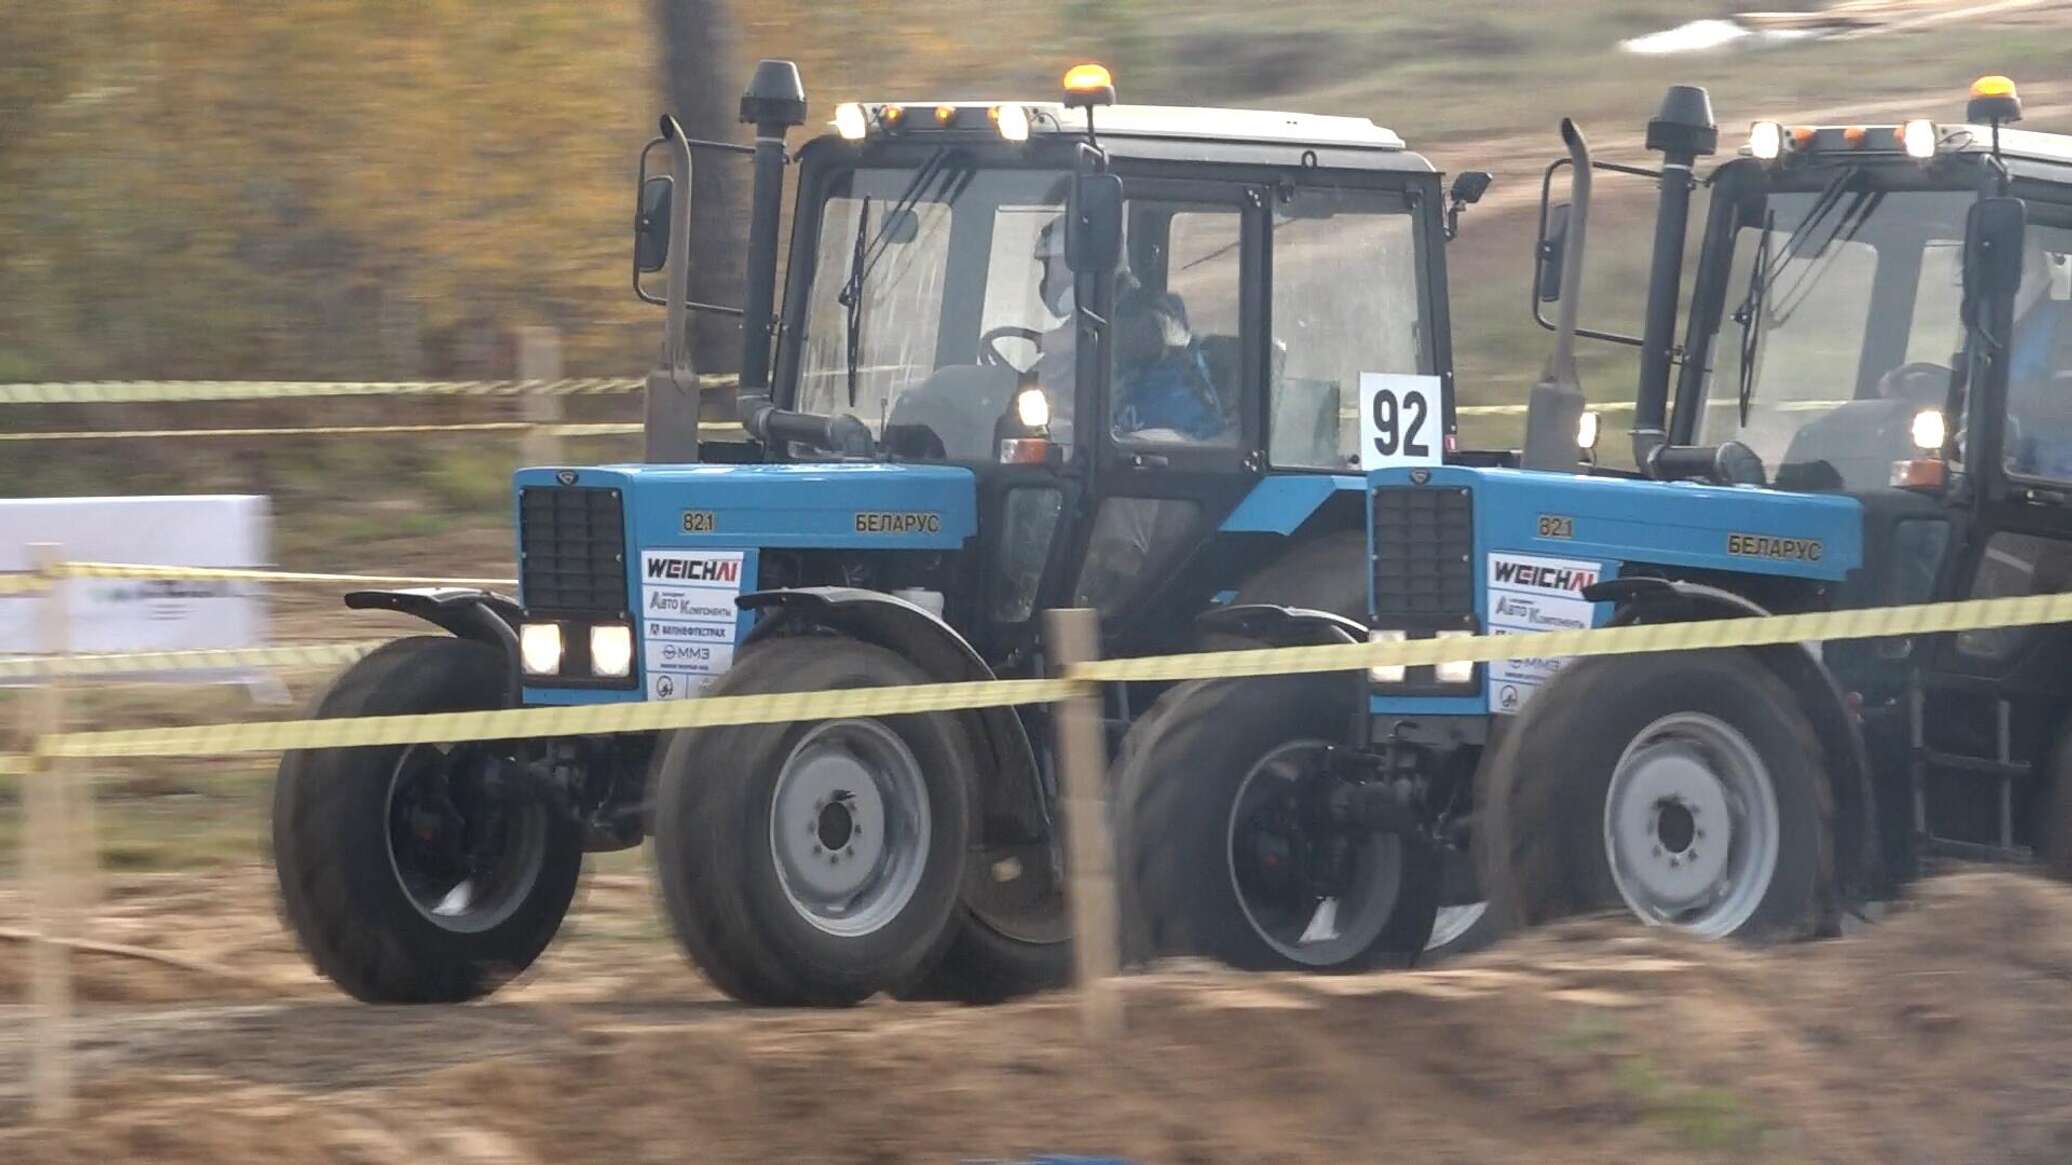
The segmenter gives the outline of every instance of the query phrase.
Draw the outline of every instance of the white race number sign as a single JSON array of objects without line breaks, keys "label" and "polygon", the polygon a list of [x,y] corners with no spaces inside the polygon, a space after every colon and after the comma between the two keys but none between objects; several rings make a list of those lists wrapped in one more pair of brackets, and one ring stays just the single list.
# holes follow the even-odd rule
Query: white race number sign
[{"label": "white race number sign", "polygon": [[1441,460],[1444,441],[1444,422],[1441,410],[1441,383],[1439,377],[1363,372],[1360,378],[1361,424],[1360,466],[1363,471],[1393,467],[1438,465]]}]

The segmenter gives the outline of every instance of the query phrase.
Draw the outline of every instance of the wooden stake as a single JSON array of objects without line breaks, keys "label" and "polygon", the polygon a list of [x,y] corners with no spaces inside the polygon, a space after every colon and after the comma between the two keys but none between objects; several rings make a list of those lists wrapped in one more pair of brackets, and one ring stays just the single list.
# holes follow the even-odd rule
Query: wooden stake
[{"label": "wooden stake", "polygon": [[[551,327],[524,327],[517,329],[517,375],[520,380],[541,381],[560,380],[564,374],[559,331]],[[556,466],[563,462],[562,437],[554,432],[538,428],[527,431],[522,443],[522,460],[526,466]],[[529,392],[521,398],[522,418],[533,425],[560,425],[565,419],[563,396]]]},{"label": "wooden stake", "polygon": [[[74,1085],[70,1028],[72,1006],[71,951],[64,941],[73,937],[73,918],[79,899],[73,876],[79,867],[71,852],[77,839],[61,764],[49,758],[39,758],[24,780],[26,838],[23,871],[29,881],[33,926],[47,940],[31,944],[30,995],[33,1028],[31,1074],[34,1119],[44,1124],[66,1121],[72,1116]],[[31,747],[42,736],[64,731],[63,687],[59,678],[51,677],[27,690],[23,703],[23,738]],[[53,654],[63,654],[70,645],[62,581],[52,579],[43,599],[43,647]],[[42,570],[62,561],[60,549],[52,543],[31,546],[31,563]]]},{"label": "wooden stake", "polygon": [[[1061,702],[1056,706],[1056,747],[1061,776],[1065,828],[1069,844],[1069,906],[1073,919],[1077,978],[1085,1033],[1092,1043],[1112,1043],[1122,1035],[1122,1000],[1113,980],[1119,971],[1118,932],[1118,895],[1105,801],[1105,750],[1099,689],[1089,689],[1087,693]],[[1087,608],[1046,612],[1046,640],[1056,669],[1099,658],[1098,613]]]}]

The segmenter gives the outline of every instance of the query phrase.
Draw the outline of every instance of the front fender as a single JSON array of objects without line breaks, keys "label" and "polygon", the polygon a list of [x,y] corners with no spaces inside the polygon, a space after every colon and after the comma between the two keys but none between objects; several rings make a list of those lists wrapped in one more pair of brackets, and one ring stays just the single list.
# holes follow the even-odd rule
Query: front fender
[{"label": "front fender", "polygon": [[1316,646],[1360,643],[1365,641],[1368,629],[1364,624],[1330,612],[1269,604],[1234,604],[1205,611],[1196,620],[1197,627],[1206,632],[1226,634],[1257,642],[1268,647]]},{"label": "front fender", "polygon": [[521,701],[522,673],[516,627],[522,618],[522,609],[516,601],[496,592],[473,588],[433,587],[348,592],[344,597],[345,606],[354,610],[392,610],[416,617],[461,638],[483,642],[499,649],[505,655],[508,679],[507,706],[516,707]]}]

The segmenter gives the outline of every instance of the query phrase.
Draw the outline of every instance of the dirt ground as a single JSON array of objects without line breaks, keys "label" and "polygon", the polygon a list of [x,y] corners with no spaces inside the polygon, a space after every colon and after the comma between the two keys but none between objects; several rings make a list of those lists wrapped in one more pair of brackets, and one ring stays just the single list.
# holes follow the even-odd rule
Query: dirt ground
[{"label": "dirt ground", "polygon": [[[2065,1162],[2072,1149],[2072,889],[2018,875],[1968,872],[1924,883],[1913,902],[1855,937],[1764,951],[1695,944],[1619,923],[1591,921],[1529,936],[1443,969],[1348,978],[1248,977],[1187,966],[1126,979],[1127,1037],[1113,1049],[1085,1045],[1070,995],[982,1009],[886,1003],[828,1012],[753,1011],[719,1000],[675,954],[639,876],[593,877],[563,939],[531,977],[483,1005],[375,1009],[347,1002],[307,971],[275,919],[267,871],[131,876],[111,880],[90,938],[168,957],[80,951],[83,1118],[62,1132],[25,1128],[28,1013],[22,1002],[23,943],[0,940],[0,1160],[209,1162],[916,1161],[1026,1160],[1038,1154],[1113,1155],[1137,1162],[1416,1160],[1600,1161],[1657,1152],[1692,1160]],[[8,895],[0,925],[20,919],[19,899]]]}]

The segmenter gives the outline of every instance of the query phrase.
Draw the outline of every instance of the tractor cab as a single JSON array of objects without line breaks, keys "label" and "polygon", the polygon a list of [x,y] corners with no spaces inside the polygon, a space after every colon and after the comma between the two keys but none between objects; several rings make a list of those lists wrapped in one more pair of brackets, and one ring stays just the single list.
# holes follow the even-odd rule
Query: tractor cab
[{"label": "tractor cab", "polygon": [[[671,160],[643,183],[635,284],[669,311],[663,358],[649,382],[647,466],[615,468],[609,481],[685,522],[640,551],[706,544],[754,551],[747,591],[840,585],[917,598],[995,667],[1033,652],[1034,613],[1048,607],[1095,606],[1121,651],[1168,646],[1218,594],[1228,594],[1292,542],[1359,526],[1359,382],[1380,373],[1428,385],[1416,439],[1438,450],[1453,432],[1443,247],[1461,204],[1479,196],[1486,174],[1457,184],[1451,214],[1439,175],[1394,133],[1363,118],[1117,104],[1105,68],[1074,69],[1060,101],[855,102],[836,107],[828,130],[787,154],[783,136],[805,116],[795,70],[765,61],[742,110],[758,126],[737,424],[704,426],[684,343],[684,315],[732,308],[688,302],[686,291],[689,160],[712,165],[748,148],[686,140],[670,121],[643,158]],[[777,233],[791,170],[790,243],[779,289]],[[708,500],[751,487],[754,513],[719,513]],[[521,474],[520,493],[553,488],[552,470]],[[825,534],[797,526],[803,513],[840,527]]]}]

